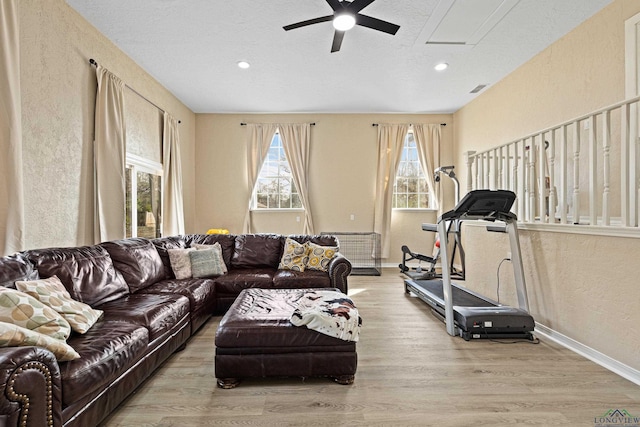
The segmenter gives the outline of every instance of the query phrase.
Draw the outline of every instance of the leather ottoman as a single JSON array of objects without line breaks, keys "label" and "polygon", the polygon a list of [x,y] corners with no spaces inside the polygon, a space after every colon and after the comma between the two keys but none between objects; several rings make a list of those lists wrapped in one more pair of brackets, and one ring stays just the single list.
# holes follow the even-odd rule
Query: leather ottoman
[{"label": "leather ottoman", "polygon": [[341,384],[353,384],[357,364],[356,344],[303,327],[294,326],[289,320],[298,305],[298,301],[307,293],[317,289],[260,289],[255,288],[243,290],[222,319],[216,333],[215,371],[219,388],[234,388],[242,378],[257,377],[288,376],[312,377],[319,376],[329,377]]}]

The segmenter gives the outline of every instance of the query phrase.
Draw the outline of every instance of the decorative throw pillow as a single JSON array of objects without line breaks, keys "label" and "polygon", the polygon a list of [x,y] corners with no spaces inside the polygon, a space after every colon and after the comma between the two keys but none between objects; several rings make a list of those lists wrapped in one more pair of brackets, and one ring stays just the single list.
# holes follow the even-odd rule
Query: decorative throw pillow
[{"label": "decorative throw pillow", "polygon": [[328,266],[330,261],[335,255],[338,250],[338,246],[322,246],[309,242],[304,243],[308,249],[308,259],[306,267],[311,270],[328,271]]},{"label": "decorative throw pillow", "polygon": [[214,250],[196,250],[189,253],[191,265],[192,276],[195,278],[201,278],[214,276],[218,276],[224,274],[223,268],[224,264],[221,256],[217,256]]},{"label": "decorative throw pillow", "polygon": [[14,289],[4,288],[0,292],[0,322],[10,323],[48,336],[60,340],[65,341],[69,336],[71,332],[71,328],[68,322],[54,310],[27,294]]},{"label": "decorative throw pillow", "polygon": [[45,348],[51,351],[59,361],[67,361],[80,358],[80,355],[69,345],[64,341],[50,337],[44,334],[15,325],[10,323],[0,322],[0,347],[31,346],[35,346]]},{"label": "decorative throw pillow", "polygon": [[176,279],[184,279],[192,277],[191,266],[191,262],[189,252],[197,250],[194,248],[188,248],[184,249],[168,249],[167,251],[169,255],[171,267],[175,275]]},{"label": "decorative throw pillow", "polygon": [[102,315],[104,311],[95,309],[84,303],[72,299],[70,295],[58,277],[54,275],[50,278],[30,281],[16,281],[15,285],[17,289],[33,297],[54,310],[67,320],[73,330],[81,334],[85,334]]},{"label": "decorative throw pillow", "polygon": [[288,237],[285,242],[283,254],[278,267],[280,269],[298,271],[303,272],[308,261],[308,247],[306,244],[302,244]]},{"label": "decorative throw pillow", "polygon": [[216,262],[220,264],[221,271],[223,272],[218,274],[224,274],[228,272],[223,256],[222,251],[222,247],[219,242],[215,242],[215,243],[211,245],[207,244],[194,244],[190,245],[197,250],[212,250],[216,258]]}]

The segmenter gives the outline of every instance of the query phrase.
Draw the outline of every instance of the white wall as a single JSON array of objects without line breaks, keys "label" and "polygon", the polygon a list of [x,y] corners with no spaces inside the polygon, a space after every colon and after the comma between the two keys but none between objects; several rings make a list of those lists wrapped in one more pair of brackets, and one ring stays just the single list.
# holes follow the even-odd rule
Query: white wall
[{"label": "white wall", "polygon": [[[89,58],[93,58],[137,91],[181,120],[180,131],[184,177],[186,221],[188,229],[192,229],[195,217],[194,206],[194,153],[195,115],[62,0],[22,0],[18,2],[21,48],[21,69],[26,249],[53,246],[69,246],[92,243],[92,211],[93,201],[90,195],[94,111],[96,87],[95,69],[89,65]],[[127,107],[132,116],[149,114],[148,107],[126,91]]]},{"label": "white wall", "polygon": [[[198,114],[196,125],[196,230],[202,232],[210,228],[226,228],[235,233],[241,233],[250,190],[246,178],[246,129],[240,122],[258,123],[281,122],[314,122],[311,132],[310,175],[310,192],[316,232],[373,232],[373,217],[377,156],[377,129],[372,123],[449,123],[442,128],[441,161],[451,163],[453,153],[451,115],[367,114],[284,114],[280,115],[238,114]],[[420,251],[430,249],[434,239],[421,231],[421,223],[436,221],[435,212],[414,212],[400,211],[394,213],[392,220],[391,257],[383,262],[398,264],[402,257],[400,248],[404,243]],[[257,232],[298,233],[302,232],[302,222],[296,222],[297,213],[255,212],[252,217]]]},{"label": "white wall", "polygon": [[[620,101],[624,99],[624,21],[640,11],[640,0],[618,0],[555,43],[501,81],[495,84],[475,100],[454,114],[456,164],[464,164],[463,153],[469,150],[481,151]],[[637,283],[636,260],[640,245],[640,239],[533,231],[522,231],[521,242],[532,313],[537,321],[635,369],[640,371],[640,341],[635,337],[640,319],[640,313],[634,306],[640,295]],[[469,284],[491,296],[495,295],[497,263],[505,256],[508,249],[505,241],[476,227],[469,227],[465,237]],[[508,290],[513,284],[504,268],[504,282],[500,285],[508,299]]]}]

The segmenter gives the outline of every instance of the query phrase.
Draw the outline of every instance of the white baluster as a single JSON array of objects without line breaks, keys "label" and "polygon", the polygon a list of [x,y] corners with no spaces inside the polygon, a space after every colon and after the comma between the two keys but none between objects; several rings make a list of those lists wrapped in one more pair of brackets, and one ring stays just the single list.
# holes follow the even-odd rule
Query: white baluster
[{"label": "white baluster", "polygon": [[629,156],[630,152],[630,130],[629,126],[630,118],[630,111],[629,104],[626,104],[621,107],[621,143],[620,147],[621,151],[620,159],[621,181],[620,185],[621,213],[621,218],[622,226],[629,226],[629,212],[630,208],[629,203],[629,185],[630,169],[629,164],[630,160]]},{"label": "white baluster", "polygon": [[529,144],[528,157],[528,193],[528,214],[529,222],[535,222],[536,198],[535,184],[536,180],[536,171],[535,140],[535,136],[531,136]]},{"label": "white baluster", "polygon": [[580,193],[579,189],[580,173],[579,175],[580,151],[580,122],[575,120],[573,128],[574,132],[573,137],[573,141],[574,145],[573,154],[573,203],[572,219],[574,224],[578,224],[580,219],[579,198]]},{"label": "white baluster", "polygon": [[496,159],[495,163],[498,168],[498,188],[506,188],[504,184],[504,159],[502,156],[502,146],[500,146],[496,151]]},{"label": "white baluster", "polygon": [[602,207],[602,224],[606,226],[610,225],[609,197],[610,193],[610,119],[610,111],[605,111],[602,116],[602,128],[603,162],[603,184]]},{"label": "white baluster", "polygon": [[589,178],[588,176],[589,184],[589,225],[597,225],[597,197],[596,193],[597,189],[597,146],[596,123],[596,116],[592,115],[588,120],[589,126],[589,163],[588,170]]},{"label": "white baluster", "polygon": [[521,200],[519,204],[518,215],[521,221],[528,221],[527,217],[525,216],[526,202],[526,185],[525,181],[526,175],[526,141],[523,139],[518,142],[518,145],[520,153],[520,158],[516,157],[518,164],[517,168],[518,190],[517,194]]},{"label": "white baluster", "polygon": [[549,222],[555,223],[556,207],[557,203],[557,199],[555,177],[555,166],[556,150],[555,145],[556,135],[556,131],[555,129],[550,132],[549,147],[549,193],[548,206],[547,206],[549,218]]},{"label": "white baluster", "polygon": [[566,124],[562,126],[561,131],[560,166],[560,180],[559,203],[559,208],[561,220],[561,224],[567,224],[567,209],[568,171],[568,146],[567,139],[568,125]]},{"label": "white baluster", "polygon": [[540,222],[544,223],[548,222],[547,213],[547,179],[546,169],[547,165],[546,158],[546,146],[545,133],[541,133],[538,148],[538,159],[537,176],[538,190],[537,194],[538,200],[538,207]]},{"label": "white baluster", "polygon": [[475,160],[475,151],[467,151],[465,154],[466,173],[467,191],[468,192],[472,191],[473,187],[473,164]]}]

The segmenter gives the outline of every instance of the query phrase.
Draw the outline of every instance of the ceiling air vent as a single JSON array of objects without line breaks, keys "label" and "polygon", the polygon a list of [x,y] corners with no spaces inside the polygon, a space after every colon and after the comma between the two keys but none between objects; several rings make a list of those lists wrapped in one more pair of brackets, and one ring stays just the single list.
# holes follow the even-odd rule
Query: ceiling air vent
[{"label": "ceiling air vent", "polygon": [[487,85],[485,84],[482,84],[478,85],[473,89],[469,92],[473,94],[474,94],[479,92],[484,89]]},{"label": "ceiling air vent", "polygon": [[440,0],[418,38],[418,43],[449,49],[471,49],[483,39],[507,14],[520,0]]}]

